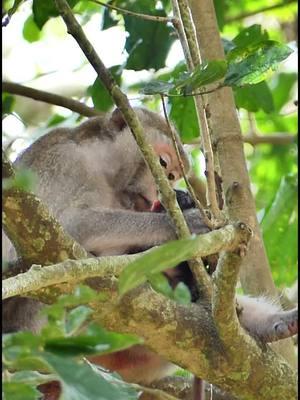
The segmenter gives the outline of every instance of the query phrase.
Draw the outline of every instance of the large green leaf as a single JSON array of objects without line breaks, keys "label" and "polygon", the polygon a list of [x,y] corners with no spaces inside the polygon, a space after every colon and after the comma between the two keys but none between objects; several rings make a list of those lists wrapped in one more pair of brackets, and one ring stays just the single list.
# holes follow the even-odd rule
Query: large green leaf
[{"label": "large green leaf", "polygon": [[265,79],[270,73],[273,70],[277,67],[278,63],[284,60],[292,53],[292,49],[287,46],[271,40],[266,41],[244,47],[237,47],[230,51],[227,56],[228,64],[228,71],[227,71],[224,83],[229,86],[241,86],[258,83]]},{"label": "large green leaf", "polygon": [[254,24],[242,30],[232,41],[237,47],[245,47],[249,45],[253,45],[267,40],[269,39],[269,36],[266,30],[263,30],[261,25],[255,24]]},{"label": "large green leaf", "polygon": [[19,382],[4,382],[3,385],[3,400],[38,400],[40,397],[41,393],[36,389],[30,385],[25,383]]},{"label": "large green leaf", "polygon": [[176,301],[181,304],[189,304],[191,301],[191,294],[189,289],[184,283],[180,282],[173,291],[166,276],[160,273],[157,274],[149,275],[148,279],[151,285],[157,292],[161,293],[167,297]]},{"label": "large green leaf", "polygon": [[[298,187],[296,175],[291,175],[283,178],[275,198],[269,206],[262,220],[261,225],[264,241],[269,259],[272,266],[272,270],[276,273],[275,278],[282,282],[288,283],[292,283],[296,276],[297,270],[296,266],[297,262],[297,192]],[[283,274],[285,277],[283,280]]]},{"label": "large green leaf", "polygon": [[62,384],[63,399],[74,400],[122,400],[126,399],[130,400],[137,399],[138,395],[133,391],[130,392],[122,387],[113,384],[104,379],[103,376],[97,373],[87,364],[76,364],[67,358],[59,357],[49,353],[44,353],[43,356],[59,377]]},{"label": "large green leaf", "polygon": [[30,15],[25,22],[23,28],[23,35],[24,39],[31,43],[38,41],[41,37],[41,32],[39,28],[36,24],[34,20],[32,15]]},{"label": "large green leaf", "polygon": [[266,113],[274,112],[274,105],[272,93],[267,83],[264,81],[250,86],[240,87],[234,88],[234,93],[235,101],[237,108],[243,108],[251,112],[256,112],[261,109]]},{"label": "large green leaf", "polygon": [[[56,17],[60,14],[59,13],[56,8],[54,1],[40,0],[33,0],[32,6],[33,16],[34,21],[39,29],[41,30],[44,25],[48,20],[48,19],[52,17]],[[79,0],[67,0],[68,3],[71,8],[73,8]]]},{"label": "large green leaf", "polygon": [[[88,87],[87,92],[92,98],[94,107],[101,111],[105,112],[110,110],[114,103],[110,95],[107,90],[99,79],[100,78],[96,78],[96,79],[92,85]],[[121,82],[121,75],[122,71],[121,67],[118,65],[112,67],[109,69],[119,86]]]},{"label": "large green leaf", "polygon": [[92,355],[90,354],[104,354],[113,352],[123,350],[133,345],[143,343],[140,339],[132,335],[120,334],[112,332],[108,332],[96,325],[91,325],[86,334],[82,334],[74,337],[62,337],[52,338],[45,341],[45,350],[58,355],[65,356]]},{"label": "large green leaf", "polygon": [[190,259],[194,255],[197,250],[201,253],[201,246],[203,243],[203,238],[201,236],[194,236],[194,235],[188,238],[169,242],[157,248],[152,249],[146,254],[126,267],[122,272],[119,278],[118,284],[119,286],[119,292],[122,296],[128,291],[147,281],[148,277],[161,272],[168,268],[174,267],[183,261]]},{"label": "large green leaf", "polygon": [[[133,18],[132,16],[124,15],[125,29],[129,34],[126,40],[125,47],[129,55],[126,65],[126,69],[140,70],[145,69],[153,69],[157,70],[165,66],[165,61],[172,43],[175,41],[175,35],[172,34],[173,30],[171,26],[164,23],[153,21],[149,21],[138,18]],[[155,9],[155,2],[150,2],[147,0],[138,0],[125,2],[124,7],[132,11],[160,16],[166,16],[165,10],[160,9]]]},{"label": "large green leaf", "polygon": [[185,73],[184,76],[174,81],[175,87],[177,90],[180,89],[182,93],[187,94],[192,93],[196,89],[206,85],[210,84],[219,80],[223,78],[227,70],[227,65],[226,61],[222,60],[211,60],[213,61],[203,62],[198,66],[190,73]]},{"label": "large green leaf", "polygon": [[184,143],[188,143],[199,136],[200,129],[196,112],[194,100],[192,97],[170,97],[169,102],[171,107],[170,110],[170,118],[175,124],[180,134],[181,139]]},{"label": "large green leaf", "polygon": [[283,107],[291,98],[292,93],[294,88],[297,81],[298,75],[297,73],[279,73],[276,77],[271,83],[272,87],[272,92],[274,100],[275,110],[279,113]]},{"label": "large green leaf", "polygon": [[174,87],[175,87],[173,83],[165,82],[166,81],[154,80],[156,81],[151,81],[147,83],[140,89],[140,93],[148,95],[159,94],[169,94],[170,91],[174,89]]}]

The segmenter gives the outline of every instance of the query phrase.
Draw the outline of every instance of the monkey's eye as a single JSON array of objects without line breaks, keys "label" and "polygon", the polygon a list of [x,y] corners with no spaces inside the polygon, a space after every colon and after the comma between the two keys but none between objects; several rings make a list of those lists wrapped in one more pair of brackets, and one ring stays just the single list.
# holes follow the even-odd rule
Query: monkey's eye
[{"label": "monkey's eye", "polygon": [[168,179],[172,181],[175,180],[175,175],[173,173],[169,173],[168,175]]},{"label": "monkey's eye", "polygon": [[167,168],[167,162],[164,158],[160,156],[159,159],[159,161],[162,167]]}]

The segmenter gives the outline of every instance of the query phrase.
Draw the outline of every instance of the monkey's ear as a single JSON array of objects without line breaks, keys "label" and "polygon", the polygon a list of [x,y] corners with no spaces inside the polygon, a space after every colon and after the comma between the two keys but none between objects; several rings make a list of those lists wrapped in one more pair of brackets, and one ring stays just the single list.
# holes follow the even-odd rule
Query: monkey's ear
[{"label": "monkey's ear", "polygon": [[120,131],[124,129],[127,125],[119,108],[116,108],[113,112],[110,119],[110,124],[118,131]]}]

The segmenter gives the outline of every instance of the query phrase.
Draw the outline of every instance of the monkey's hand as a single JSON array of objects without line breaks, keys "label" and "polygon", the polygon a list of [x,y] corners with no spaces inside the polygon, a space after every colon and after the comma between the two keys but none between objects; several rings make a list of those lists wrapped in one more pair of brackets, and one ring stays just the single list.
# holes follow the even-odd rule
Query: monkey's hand
[{"label": "monkey's hand", "polygon": [[199,210],[195,208],[190,209],[186,210],[183,213],[191,233],[196,234],[204,234],[210,232],[211,229],[204,223],[203,219]]}]

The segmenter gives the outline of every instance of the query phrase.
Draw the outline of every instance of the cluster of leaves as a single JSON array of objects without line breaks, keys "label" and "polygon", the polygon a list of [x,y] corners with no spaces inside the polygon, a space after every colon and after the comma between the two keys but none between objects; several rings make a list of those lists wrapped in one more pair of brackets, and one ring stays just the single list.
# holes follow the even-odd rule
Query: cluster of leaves
[{"label": "cluster of leaves", "polygon": [[96,293],[86,286],[79,286],[72,295],[61,296],[56,303],[43,309],[41,318],[48,318],[48,323],[38,335],[30,332],[24,332],[12,333],[3,335],[3,356],[4,378],[3,387],[4,399],[15,400],[23,399],[34,400],[40,398],[40,393],[36,387],[44,383],[55,380],[60,381],[64,398],[69,399],[99,399],[99,392],[103,399],[137,399],[138,397],[135,389],[121,381],[116,375],[111,376],[88,363],[80,360],[80,356],[105,354],[125,349],[135,344],[141,344],[140,339],[131,335],[120,334],[106,331],[99,326],[89,321],[92,311],[86,304],[92,301],[97,301],[101,295]]},{"label": "cluster of leaves", "polygon": [[198,66],[191,72],[185,72],[171,82],[157,80],[149,83],[142,89],[142,93],[147,94],[154,94],[171,95],[175,93],[186,95],[195,93],[197,89],[216,82],[222,80],[222,86],[230,86],[235,88],[239,88],[251,85],[255,85],[265,80],[269,73],[277,67],[279,63],[288,57],[293,52],[288,46],[269,39],[266,31],[262,31],[260,25],[254,25],[243,30],[231,41],[226,41],[226,60],[215,60],[204,62]]}]

